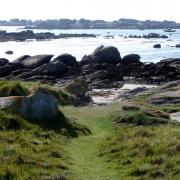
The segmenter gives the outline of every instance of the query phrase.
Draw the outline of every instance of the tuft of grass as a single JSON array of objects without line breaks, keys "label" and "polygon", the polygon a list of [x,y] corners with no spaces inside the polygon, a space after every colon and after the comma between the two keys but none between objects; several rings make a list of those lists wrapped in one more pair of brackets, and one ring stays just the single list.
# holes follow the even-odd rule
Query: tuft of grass
[{"label": "tuft of grass", "polygon": [[180,105],[165,105],[158,107],[160,108],[164,111],[168,113],[172,113],[179,112],[180,110]]},{"label": "tuft of grass", "polygon": [[0,81],[0,97],[15,96],[26,96],[31,94],[34,90],[43,89],[51,93],[56,99],[59,105],[71,105],[78,104],[79,102],[77,97],[64,91],[64,89],[56,86],[53,86],[49,84],[43,84],[36,82],[32,82],[14,81]]},{"label": "tuft of grass", "polygon": [[28,89],[24,86],[18,81],[0,81],[0,97],[11,96],[24,96],[29,94],[29,93]]},{"label": "tuft of grass", "polygon": [[137,107],[133,106],[123,106],[123,110],[125,111],[120,111],[115,115],[114,122],[118,124],[124,123],[128,124],[145,125],[161,124],[166,123],[169,121],[169,114],[166,113],[162,111],[157,108],[150,106],[141,106]]}]

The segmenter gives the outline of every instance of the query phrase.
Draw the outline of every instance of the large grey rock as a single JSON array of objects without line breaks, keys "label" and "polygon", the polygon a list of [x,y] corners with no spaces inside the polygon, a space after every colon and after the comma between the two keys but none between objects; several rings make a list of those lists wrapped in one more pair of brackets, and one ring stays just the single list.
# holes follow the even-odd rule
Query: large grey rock
[{"label": "large grey rock", "polygon": [[140,63],[140,56],[137,54],[130,54],[125,56],[124,55],[122,62],[124,65],[132,64],[137,63],[135,64]]},{"label": "large grey rock", "polygon": [[77,64],[77,62],[75,57],[69,54],[63,54],[61,55],[60,55],[53,60],[55,61],[59,61],[68,66],[78,65]]},{"label": "large grey rock", "polygon": [[50,120],[54,119],[58,117],[58,110],[56,101],[54,97],[48,92],[44,90],[37,90],[32,94],[26,97],[26,96],[3,97],[0,98],[0,108],[2,108],[15,111],[21,114],[25,117],[31,120],[38,121]]},{"label": "large grey rock", "polygon": [[0,67],[0,77],[6,76],[10,74],[12,71],[14,67],[11,65],[6,64],[6,65]]},{"label": "large grey rock", "polygon": [[35,55],[37,56],[32,56],[28,58],[25,58],[25,59],[21,61],[22,66],[25,68],[31,68],[33,69],[38,67],[44,64],[49,62],[53,56],[54,55]]},{"label": "large grey rock", "polygon": [[20,63],[31,56],[27,55],[24,55],[22,56],[21,56],[13,61],[11,62],[14,63]]},{"label": "large grey rock", "polygon": [[92,54],[92,55],[97,57],[98,58],[100,62],[106,62],[114,64],[116,64],[120,61],[121,57],[119,52],[117,48],[112,46],[106,46],[108,47],[101,46],[97,48]]},{"label": "large grey rock", "polygon": [[118,64],[120,62],[121,58],[120,54],[117,48],[112,46],[106,46],[108,47],[102,46],[101,46],[96,49],[95,50],[92,54],[88,56],[84,56],[82,60],[83,65],[84,64],[93,63],[101,63]]},{"label": "large grey rock", "polygon": [[77,78],[72,81],[74,82],[72,82],[65,87],[65,90],[70,93],[78,97],[82,97],[86,96],[86,94],[88,90],[88,83],[82,78]]},{"label": "large grey rock", "polygon": [[47,64],[45,64],[38,68],[34,70],[34,72],[42,75],[49,75],[57,77],[59,77],[64,74],[68,71],[68,67],[66,65],[59,61],[53,60],[55,61],[52,61]]}]

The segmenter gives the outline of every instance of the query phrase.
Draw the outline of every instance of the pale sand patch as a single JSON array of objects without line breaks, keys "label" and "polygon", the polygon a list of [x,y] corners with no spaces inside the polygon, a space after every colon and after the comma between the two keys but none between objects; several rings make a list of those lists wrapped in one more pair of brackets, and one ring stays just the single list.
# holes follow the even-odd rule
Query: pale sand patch
[{"label": "pale sand patch", "polygon": [[136,88],[143,87],[149,88],[147,89],[158,87],[153,85],[149,85],[135,84],[124,84],[122,88],[120,89],[125,90],[132,90]]},{"label": "pale sand patch", "polygon": [[148,89],[154,88],[158,86],[147,85],[137,84],[124,84],[123,87],[119,88],[103,89],[93,89],[90,93],[89,91],[89,95],[93,98],[92,99],[95,104],[105,104],[110,103],[116,99],[117,99],[120,94],[121,93],[131,90],[141,87],[146,87]]},{"label": "pale sand patch", "polygon": [[178,113],[174,113],[170,114],[170,119],[175,121],[180,122],[180,112],[176,112]]}]

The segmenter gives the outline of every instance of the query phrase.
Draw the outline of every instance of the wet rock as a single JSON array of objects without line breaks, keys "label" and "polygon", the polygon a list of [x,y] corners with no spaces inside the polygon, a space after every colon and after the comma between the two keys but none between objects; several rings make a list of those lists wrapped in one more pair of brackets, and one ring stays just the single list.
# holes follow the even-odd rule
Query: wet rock
[{"label": "wet rock", "polygon": [[9,63],[9,60],[8,60],[4,58],[0,58],[0,66],[4,66],[4,65]]},{"label": "wet rock", "polygon": [[6,64],[8,65],[0,66],[0,77],[3,77],[9,75],[13,69],[13,67],[14,66],[10,65]]},{"label": "wet rock", "polygon": [[63,54],[61,55],[60,55],[53,60],[55,61],[59,61],[68,66],[72,66],[77,65],[77,62],[75,57],[69,54]]},{"label": "wet rock", "polygon": [[68,68],[65,64],[60,61],[59,61],[54,60],[50,62],[46,64],[45,64],[38,68],[34,70],[34,73],[37,74],[44,75],[48,75],[56,77],[60,77],[66,73],[68,72]]},{"label": "wet rock", "polygon": [[29,68],[33,69],[38,67],[44,64],[49,62],[53,56],[54,55],[35,55],[37,56],[33,56],[26,58],[20,62],[23,67],[25,68]]},{"label": "wet rock", "polygon": [[126,65],[136,63],[140,63],[140,59],[141,57],[137,54],[131,54],[124,56],[122,60],[122,64]]}]

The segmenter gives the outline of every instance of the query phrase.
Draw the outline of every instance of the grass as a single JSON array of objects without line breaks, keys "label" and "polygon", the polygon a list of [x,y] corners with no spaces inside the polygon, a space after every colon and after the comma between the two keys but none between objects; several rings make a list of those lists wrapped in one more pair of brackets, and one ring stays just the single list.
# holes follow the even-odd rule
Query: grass
[{"label": "grass", "polygon": [[180,110],[180,105],[162,105],[164,106],[159,106],[159,108],[160,108],[164,111],[168,113],[172,113],[179,112]]},{"label": "grass", "polygon": [[123,110],[119,111],[118,113],[114,114],[114,122],[118,124],[124,123],[128,124],[145,125],[161,124],[166,123],[169,121],[169,114],[168,114],[163,111],[159,110],[159,109],[152,106],[149,106],[145,105],[143,106],[123,106]]},{"label": "grass", "polygon": [[116,129],[114,135],[109,136],[105,140],[100,143],[98,148],[99,152],[99,157],[106,158],[106,162],[111,163],[116,163],[116,168],[123,179],[177,179],[180,175],[180,125],[177,123],[174,124],[170,122],[168,113],[179,111],[179,106],[153,106],[147,103],[147,99],[149,95],[136,96],[136,97],[125,104],[126,105],[121,104],[122,107],[119,110],[112,113],[111,118],[115,123]]},{"label": "grass", "polygon": [[109,162],[116,162],[119,173],[124,174],[124,178],[131,179],[157,179],[178,179],[180,172],[180,136],[180,127],[176,125],[170,125],[148,126],[147,127],[141,126],[132,126],[122,125],[117,127],[116,134],[108,138],[99,144],[99,156],[104,158],[105,156]]},{"label": "grass", "polygon": [[13,96],[24,96],[29,94],[29,90],[18,81],[0,81],[0,97]]},{"label": "grass", "polygon": [[71,144],[67,147],[67,151],[69,155],[70,166],[69,164],[70,175],[66,179],[73,180],[82,180],[87,179],[85,180],[100,179],[98,180],[112,179],[114,180],[119,179],[119,175],[115,168],[115,164],[113,162],[109,164],[103,159],[98,156],[98,145],[105,137],[114,133],[113,125],[109,118],[109,114],[118,107],[115,105],[111,106],[97,107],[83,107],[79,108],[71,107],[65,107],[61,110],[68,116],[76,118],[76,121],[88,127],[91,131],[91,135],[87,136],[80,136],[77,138],[72,140]]},{"label": "grass", "polygon": [[13,96],[25,96],[29,95],[35,90],[40,89],[44,89],[49,92],[53,94],[60,106],[61,105],[69,105],[76,104],[78,103],[78,99],[73,95],[69,94],[70,93],[65,92],[63,88],[56,87],[49,84],[43,84],[36,82],[32,82],[14,81],[0,81],[0,97]]},{"label": "grass", "polygon": [[0,174],[0,179],[38,179],[36,178],[44,179],[49,177],[53,179],[56,176],[64,176],[68,168],[67,167],[65,161],[66,157],[65,156],[64,147],[68,140],[63,136],[52,131],[45,131],[41,129],[34,129],[32,130],[10,131],[6,131],[0,132]]},{"label": "grass", "polygon": [[[144,95],[138,96],[126,102],[116,103],[98,107],[84,107],[62,106],[76,103],[76,99],[72,96],[57,87],[53,87],[49,85],[33,83],[17,82],[12,81],[5,85],[9,87],[14,83],[23,90],[18,91],[19,95],[26,95],[38,88],[44,88],[53,94],[59,103],[59,107],[62,113],[59,114],[59,119],[49,121],[42,123],[35,122],[25,119],[18,114],[1,110],[0,113],[0,179],[57,179],[80,180],[102,180],[111,179],[115,180],[124,179],[178,179],[180,175],[180,125],[177,123],[170,123],[169,117],[169,113],[179,111],[179,106],[155,106],[148,104],[147,99],[150,95]],[[14,90],[7,94],[11,95],[16,95]],[[1,82],[0,85],[0,92],[6,93],[1,90]]]},{"label": "grass", "polygon": [[[5,110],[1,109],[0,112],[0,179],[57,179],[63,179],[66,175],[68,173],[67,158],[64,148],[72,137],[76,137],[80,135],[88,135],[90,132],[88,128],[68,118],[59,110],[59,116],[55,119],[50,119],[42,121],[37,122],[32,119],[27,119],[12,110]],[[0,81],[0,96],[23,96],[28,95],[34,90],[41,88],[45,89],[52,93],[60,104],[67,104],[72,103],[70,95],[64,93],[62,90],[55,87],[51,87],[50,85],[44,85],[32,83],[28,83],[16,81]]]},{"label": "grass", "polygon": [[89,135],[90,133],[88,128],[75,122],[68,120],[61,112],[61,119],[52,120],[42,123],[33,122],[26,119],[17,114],[1,110],[0,113],[0,179],[38,179],[36,178],[45,179],[47,178],[54,179],[57,177],[64,177],[68,173],[67,158],[64,148],[72,137],[76,137],[80,135]]}]

